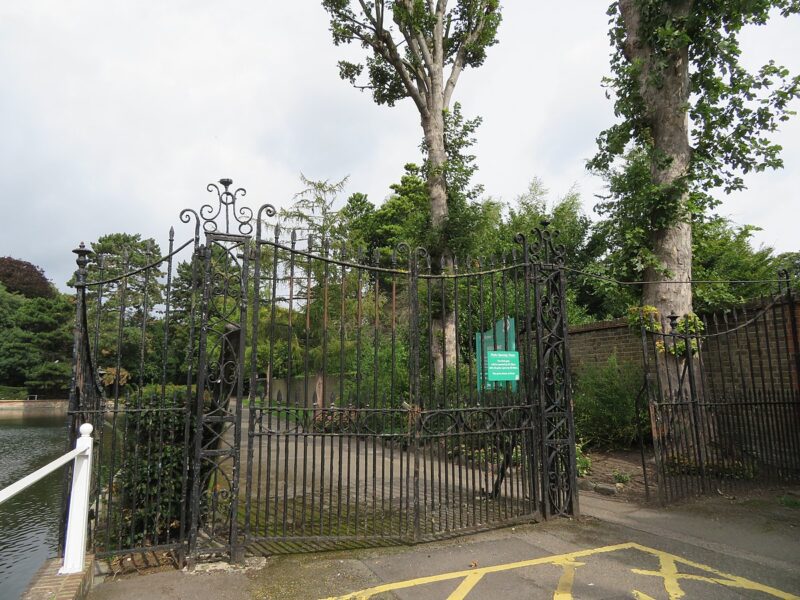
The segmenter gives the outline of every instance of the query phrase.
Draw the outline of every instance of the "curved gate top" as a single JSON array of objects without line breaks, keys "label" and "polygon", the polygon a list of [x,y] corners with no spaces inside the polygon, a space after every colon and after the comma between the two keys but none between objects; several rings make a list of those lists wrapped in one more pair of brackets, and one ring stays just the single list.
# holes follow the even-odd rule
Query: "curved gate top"
[{"label": "curved gate top", "polygon": [[173,550],[193,560],[208,553],[238,557],[245,551],[295,551],[303,548],[419,541],[577,511],[562,250],[547,229],[517,236],[512,255],[493,261],[431,256],[425,249],[409,247],[358,249],[303,229],[282,230],[271,204],[255,210],[239,205],[246,192],[227,179],[209,186],[214,202],[181,212],[181,221],[195,228],[188,242],[177,246],[171,230],[167,254],[148,256],[137,237],[125,249],[127,257],[100,256],[79,248],[75,371],[71,409],[74,425],[93,420],[101,437],[95,477],[94,550],[101,555],[150,549]]}]

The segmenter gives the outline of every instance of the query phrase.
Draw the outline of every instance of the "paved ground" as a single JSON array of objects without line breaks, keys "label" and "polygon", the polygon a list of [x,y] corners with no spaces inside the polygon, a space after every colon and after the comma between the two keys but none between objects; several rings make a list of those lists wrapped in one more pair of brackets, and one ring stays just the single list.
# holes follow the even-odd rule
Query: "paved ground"
[{"label": "paved ground", "polygon": [[572,521],[560,520],[511,528],[454,540],[411,547],[272,557],[259,568],[226,572],[196,573],[166,572],[103,583],[92,592],[89,600],[110,600],[138,598],[191,600],[298,599],[353,599],[483,600],[610,598],[657,599],[800,598],[800,509],[779,506],[776,493],[741,502],[718,498],[668,510],[645,509],[583,493],[581,499],[584,518]]}]

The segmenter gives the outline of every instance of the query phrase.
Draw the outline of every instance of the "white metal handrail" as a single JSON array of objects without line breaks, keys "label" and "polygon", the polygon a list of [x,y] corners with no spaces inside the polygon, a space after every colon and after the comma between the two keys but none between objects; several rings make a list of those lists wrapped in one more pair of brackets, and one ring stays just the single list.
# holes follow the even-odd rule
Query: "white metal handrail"
[{"label": "white metal handrail", "polygon": [[11,498],[49,474],[73,460],[75,461],[71,487],[64,553],[64,564],[58,573],[63,574],[79,573],[83,570],[87,536],[89,504],[89,493],[93,444],[91,435],[93,428],[91,424],[85,423],[79,429],[81,435],[76,442],[76,448],[22,479],[0,490],[0,504]]}]

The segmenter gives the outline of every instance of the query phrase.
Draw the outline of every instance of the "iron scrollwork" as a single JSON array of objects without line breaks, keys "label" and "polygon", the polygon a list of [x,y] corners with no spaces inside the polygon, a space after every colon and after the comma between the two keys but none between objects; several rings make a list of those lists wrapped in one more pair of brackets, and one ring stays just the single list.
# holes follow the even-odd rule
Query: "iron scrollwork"
[{"label": "iron scrollwork", "polygon": [[211,203],[202,205],[199,212],[188,208],[181,211],[180,216],[181,222],[188,223],[194,220],[195,226],[195,238],[199,244],[200,229],[207,234],[214,234],[237,235],[249,237],[256,231],[260,240],[261,225],[263,218],[273,217],[278,213],[272,204],[264,204],[255,212],[248,206],[237,206],[237,201],[247,195],[246,189],[241,187],[232,190],[232,180],[228,178],[222,178],[216,183],[209,183],[206,190],[217,195],[216,205]]},{"label": "iron scrollwork", "polygon": [[541,344],[540,354],[537,358],[537,376],[541,407],[541,418],[543,422],[544,491],[549,510],[552,514],[561,515],[571,514],[577,511],[577,501],[574,491],[574,432],[572,410],[569,394],[569,383],[565,285],[563,274],[566,250],[564,245],[558,243],[558,232],[553,232],[545,228],[534,230],[533,240],[528,246],[528,257],[532,265],[530,273],[535,289],[536,328]]}]

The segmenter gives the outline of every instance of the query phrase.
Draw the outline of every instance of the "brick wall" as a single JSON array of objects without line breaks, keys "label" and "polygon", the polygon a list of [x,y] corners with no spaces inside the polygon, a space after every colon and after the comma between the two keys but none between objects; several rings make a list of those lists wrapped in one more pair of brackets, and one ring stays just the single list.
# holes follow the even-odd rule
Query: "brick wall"
[{"label": "brick wall", "polygon": [[642,364],[642,347],[641,336],[631,330],[626,319],[611,320],[573,327],[569,327],[569,341],[570,355],[573,372],[579,374],[584,367],[590,365],[604,365],[610,356],[616,354],[619,363],[629,363]]},{"label": "brick wall", "polygon": [[[793,340],[789,304],[780,300],[764,312],[764,305],[751,305],[728,314],[725,318],[706,317],[708,336],[703,343],[701,351],[702,367],[707,396],[720,398],[724,396],[741,395],[744,388],[746,394],[766,395],[799,394],[800,382],[796,373],[796,348]],[[604,365],[610,356],[616,354],[618,361],[643,365],[641,333],[631,330],[625,318],[573,327],[569,328],[569,345],[573,372],[578,374],[588,365]],[[800,302],[795,307],[796,319],[800,324]]]}]

